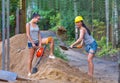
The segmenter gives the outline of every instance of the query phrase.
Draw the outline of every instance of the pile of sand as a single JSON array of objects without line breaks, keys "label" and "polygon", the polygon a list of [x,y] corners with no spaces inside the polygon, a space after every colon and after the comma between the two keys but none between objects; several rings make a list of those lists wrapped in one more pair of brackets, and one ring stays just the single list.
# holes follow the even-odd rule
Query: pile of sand
[{"label": "pile of sand", "polygon": [[[48,56],[44,56],[41,62],[40,63],[38,70],[40,70],[37,73],[32,75],[31,77],[32,79],[41,80],[56,80],[60,81],[57,83],[68,83],[66,82],[71,83],[96,83],[96,81],[95,80],[91,80],[87,75],[81,72],[77,69],[73,67],[69,66],[67,62],[57,58],[54,60],[49,59]],[[27,62],[29,56],[29,52],[27,46],[27,42],[26,35],[24,34],[20,34],[16,35],[14,37],[10,38],[10,71],[16,72],[18,74],[23,76],[27,76],[27,64],[28,60]],[[0,62],[1,60],[1,45],[2,45],[0,42]],[[48,51],[47,50],[45,55],[48,55]],[[1,61],[0,63],[0,69],[1,67]],[[35,61],[36,60],[34,60],[33,65]],[[46,83],[50,83],[48,82],[50,81],[46,82]]]},{"label": "pile of sand", "polygon": [[87,74],[83,73],[77,69],[73,67],[70,66],[70,64],[69,66],[67,62],[62,60],[58,58],[54,59],[56,60],[48,59],[47,56],[44,56],[42,62],[39,67],[39,71],[35,74],[32,75],[31,78],[34,78],[39,80],[44,79],[49,79],[53,80],[66,81],[69,83],[96,83],[96,81],[89,78]]},{"label": "pile of sand", "polygon": [[[27,46],[27,42],[26,35],[24,34],[18,34],[20,35],[16,35],[10,38],[10,71],[13,71],[19,74],[24,75],[26,74],[27,68],[27,59],[29,55],[28,52]],[[0,60],[1,58],[1,52],[2,50],[0,49]],[[0,48],[1,48],[1,42],[0,44]],[[0,63],[0,68],[1,66],[1,61]]]}]

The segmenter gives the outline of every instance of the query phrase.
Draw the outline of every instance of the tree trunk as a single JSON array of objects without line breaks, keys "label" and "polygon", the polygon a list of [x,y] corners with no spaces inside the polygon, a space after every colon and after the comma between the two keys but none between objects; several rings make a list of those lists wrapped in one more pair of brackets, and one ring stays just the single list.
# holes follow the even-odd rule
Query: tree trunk
[{"label": "tree trunk", "polygon": [[6,25],[7,29],[7,42],[6,55],[6,64],[7,62],[6,66],[6,70],[8,70],[9,72],[10,68],[10,38],[9,40],[10,34],[10,21],[9,16],[10,12],[9,9],[10,11],[9,5],[10,1],[8,0],[6,1],[6,5],[7,15],[6,13],[7,17],[7,21]]},{"label": "tree trunk", "polygon": [[115,30],[116,34],[116,38],[115,36],[116,40],[116,48],[118,44],[118,17],[117,4],[117,0],[113,0],[116,1],[114,3],[115,15],[115,22],[114,26],[116,31]]},{"label": "tree trunk", "polygon": [[105,0],[105,4],[106,12],[106,41],[107,47],[108,49],[109,41],[109,0]]},{"label": "tree trunk", "polygon": [[92,33],[94,30],[93,22],[94,16],[93,18],[94,14],[93,16],[94,12],[94,0],[92,0]]},{"label": "tree trunk", "polygon": [[[77,0],[74,0],[74,15],[76,18],[77,14]],[[77,40],[79,35],[78,31],[78,27],[77,29],[75,25],[75,39]]]},{"label": "tree trunk", "polygon": [[21,5],[20,10],[20,33],[25,33],[26,20],[26,1],[24,0],[20,0]]},{"label": "tree trunk", "polygon": [[2,70],[5,70],[5,2],[6,1],[2,0]]},{"label": "tree trunk", "polygon": [[[19,34],[19,8],[17,8],[16,13],[16,23],[15,34]],[[27,14],[27,16],[28,16],[28,15]]]},{"label": "tree trunk", "polygon": [[116,0],[113,0],[112,7],[112,13],[113,27],[113,40],[112,38],[113,47],[115,47],[116,48],[118,44],[118,16],[117,5]]}]

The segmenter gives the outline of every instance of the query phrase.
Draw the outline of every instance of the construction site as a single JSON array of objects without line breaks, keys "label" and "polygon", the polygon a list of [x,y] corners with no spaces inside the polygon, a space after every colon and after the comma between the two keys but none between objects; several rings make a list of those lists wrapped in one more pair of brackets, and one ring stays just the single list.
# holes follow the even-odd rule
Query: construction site
[{"label": "construction site", "polygon": [[[46,1],[42,0],[34,0],[36,1],[30,0],[1,0],[0,15],[1,13],[0,22],[0,78],[0,83],[120,83],[120,75],[119,58],[120,52],[119,47],[120,43],[119,38],[120,15],[119,17],[120,6],[119,1],[113,0],[112,2],[108,2],[111,0],[99,1],[89,1],[83,4],[84,0],[65,0],[65,2],[62,0],[61,1],[57,0]],[[40,57],[36,56],[37,51],[36,49],[33,56],[32,67],[32,72],[30,76],[28,76],[28,61],[30,57],[30,49],[28,45],[27,24],[31,22],[31,16],[36,13],[40,15],[38,19],[39,23],[34,23],[38,26],[40,33],[42,39],[50,37],[54,40],[54,54],[55,58],[53,59],[49,57],[51,47],[48,45],[52,42],[49,42],[43,45],[44,49],[43,53]],[[89,65],[87,53],[85,51],[85,46],[78,48],[70,48],[70,45],[78,39],[80,34],[77,34],[80,32],[76,28],[76,21],[74,24],[75,17],[79,15],[83,15],[82,21],[84,20],[91,32],[93,37],[95,38],[98,44],[98,49],[95,56],[93,60],[94,66],[94,72],[93,76],[88,75]],[[97,6],[98,3],[101,9]],[[61,45],[66,48],[61,48]],[[87,4],[90,8],[85,6]],[[109,8],[109,11],[105,13]],[[112,18],[109,18],[111,14]],[[80,7],[79,3],[81,5],[81,9]]]}]

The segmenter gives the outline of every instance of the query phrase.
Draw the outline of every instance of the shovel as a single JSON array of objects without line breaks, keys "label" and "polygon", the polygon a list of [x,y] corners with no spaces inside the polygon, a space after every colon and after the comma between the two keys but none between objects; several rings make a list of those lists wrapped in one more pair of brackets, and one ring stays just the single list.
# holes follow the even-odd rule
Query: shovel
[{"label": "shovel", "polygon": [[[68,47],[64,45],[59,45],[60,48],[64,50],[73,49],[70,47]],[[80,45],[76,46],[73,46],[73,48],[79,48],[79,49],[83,47]]]},{"label": "shovel", "polygon": [[27,80],[31,80],[23,77],[19,77],[16,73],[8,71],[2,70],[0,70],[0,81],[8,82],[11,81],[22,80],[26,81]]},{"label": "shovel", "polygon": [[45,45],[44,48],[42,55],[39,57],[35,65],[32,70],[32,73],[36,73],[38,71],[37,67],[40,62],[41,61],[44,54],[44,50],[46,49],[47,45]]},{"label": "shovel", "polygon": [[[61,39],[62,38],[57,37],[60,42],[59,47],[64,50],[67,51],[69,49],[73,49],[70,47],[69,47],[64,43],[63,42]],[[78,49],[82,48],[83,43],[83,39],[81,42],[82,43],[76,46],[73,46],[73,48],[79,48]]]}]

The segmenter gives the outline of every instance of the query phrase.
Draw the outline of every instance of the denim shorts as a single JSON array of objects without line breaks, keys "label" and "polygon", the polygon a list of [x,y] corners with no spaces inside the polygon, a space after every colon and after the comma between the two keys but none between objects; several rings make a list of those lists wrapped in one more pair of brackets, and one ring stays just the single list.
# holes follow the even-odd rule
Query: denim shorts
[{"label": "denim shorts", "polygon": [[[90,44],[87,44],[85,47],[86,52],[89,53],[95,54],[97,50],[97,48],[98,46],[96,41],[94,41]],[[94,52],[91,52],[92,51]]]},{"label": "denim shorts", "polygon": [[[32,43],[30,42],[28,42],[28,48],[33,48]],[[39,42],[37,42],[33,43],[37,46],[39,46]]]}]

